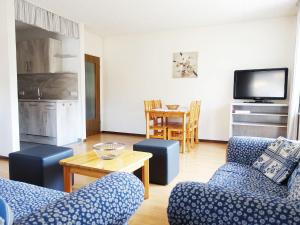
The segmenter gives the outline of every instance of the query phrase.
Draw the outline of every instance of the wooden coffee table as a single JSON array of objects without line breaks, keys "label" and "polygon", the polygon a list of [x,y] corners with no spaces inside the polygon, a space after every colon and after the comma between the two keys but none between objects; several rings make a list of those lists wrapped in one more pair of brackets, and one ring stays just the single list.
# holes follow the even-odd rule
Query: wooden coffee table
[{"label": "wooden coffee table", "polygon": [[116,158],[112,160],[103,160],[98,157],[94,151],[90,151],[85,153],[75,155],[75,156],[61,160],[59,164],[63,166],[64,174],[64,192],[72,192],[72,174],[77,174],[99,178],[113,172],[127,172],[131,173],[135,171],[140,168],[142,168],[142,181],[144,185],[145,189],[144,199],[149,199],[149,160],[152,156],[152,153],[134,151],[130,150],[124,150],[121,155]]}]

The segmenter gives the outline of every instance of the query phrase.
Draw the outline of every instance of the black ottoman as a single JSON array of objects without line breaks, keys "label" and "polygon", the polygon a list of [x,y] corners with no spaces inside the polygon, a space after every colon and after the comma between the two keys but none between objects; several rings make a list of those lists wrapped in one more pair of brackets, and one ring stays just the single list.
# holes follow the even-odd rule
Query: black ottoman
[{"label": "black ottoman", "polygon": [[[179,171],[179,155],[180,147],[178,141],[165,140],[157,139],[147,139],[137,143],[133,145],[133,150],[138,151],[149,152],[153,154],[152,159],[151,157],[149,163],[150,175],[150,182],[157,184],[165,185],[169,183],[178,175]],[[135,175],[141,178],[141,170],[135,171]]]},{"label": "black ottoman", "polygon": [[59,165],[59,161],[62,159],[73,156],[73,150],[70,148],[39,144],[33,147],[28,149],[15,152],[9,154],[9,175],[11,180],[19,181],[53,189],[63,191],[64,189],[63,172],[63,168]]}]

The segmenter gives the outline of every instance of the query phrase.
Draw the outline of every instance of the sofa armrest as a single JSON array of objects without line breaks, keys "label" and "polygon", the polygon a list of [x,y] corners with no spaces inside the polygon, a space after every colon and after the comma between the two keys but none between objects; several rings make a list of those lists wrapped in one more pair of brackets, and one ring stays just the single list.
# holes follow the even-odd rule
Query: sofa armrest
[{"label": "sofa armrest", "polygon": [[247,165],[252,165],[254,161],[258,158],[267,147],[274,139],[268,138],[254,137],[250,137],[237,136],[230,138],[227,148],[227,162],[234,162]]},{"label": "sofa armrest", "polygon": [[183,183],[179,183],[173,190],[169,200],[168,213],[168,217],[170,225],[192,224],[266,224],[300,224],[300,202],[292,202],[282,198],[274,198],[262,196],[256,196],[250,193],[246,193],[230,190],[226,190],[222,187],[193,182],[187,182]]},{"label": "sofa armrest", "polygon": [[138,178],[131,174],[127,173],[112,173],[98,180],[75,192],[69,194],[55,202],[28,216],[15,221],[15,224],[84,224],[121,225],[125,224],[138,208],[144,199],[144,189],[142,184]]}]

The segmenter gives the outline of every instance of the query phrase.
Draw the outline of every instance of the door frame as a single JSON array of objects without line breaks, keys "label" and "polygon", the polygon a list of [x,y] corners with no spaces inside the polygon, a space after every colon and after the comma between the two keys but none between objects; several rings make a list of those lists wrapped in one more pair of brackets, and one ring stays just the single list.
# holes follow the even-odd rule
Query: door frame
[{"label": "door frame", "polygon": [[[101,131],[101,111],[100,113],[101,108],[101,104],[100,95],[101,91],[100,87],[100,57],[95,56],[87,54],[85,54],[85,62],[89,62],[94,64],[96,65],[95,70],[96,75],[95,80],[95,89],[100,91],[96,91],[96,104],[95,108],[96,112],[96,118],[99,118],[99,128],[98,132],[89,133],[88,130],[87,131],[89,121],[85,118],[86,124],[86,135],[87,137],[92,135],[99,134]],[[86,108],[86,102],[85,104],[85,110]],[[86,90],[87,89],[83,90],[86,91]],[[85,87],[86,89],[86,86]]]}]

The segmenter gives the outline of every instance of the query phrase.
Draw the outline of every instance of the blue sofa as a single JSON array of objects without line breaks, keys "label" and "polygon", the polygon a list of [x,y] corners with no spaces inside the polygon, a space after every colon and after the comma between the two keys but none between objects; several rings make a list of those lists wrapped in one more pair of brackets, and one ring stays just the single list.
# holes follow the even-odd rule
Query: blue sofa
[{"label": "blue sofa", "polygon": [[126,173],[112,173],[70,194],[29,184],[0,178],[0,197],[5,200],[12,210],[14,214],[14,224],[84,224],[89,225],[93,224],[112,225],[121,225],[126,224],[130,218],[141,204],[144,198],[144,189],[142,183],[134,175]]},{"label": "blue sofa", "polygon": [[278,185],[250,165],[260,156],[263,151],[273,139],[248,137],[234,137],[229,140],[227,152],[227,163],[218,169],[208,183],[190,182],[186,182],[180,183],[173,189],[169,199],[168,214],[169,223],[172,225],[187,224],[191,225],[196,224],[203,224],[207,225],[212,224],[228,224],[232,225],[255,224],[300,224],[300,201],[292,201],[287,199],[288,191],[287,185]]}]

